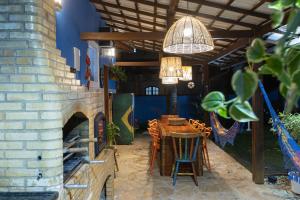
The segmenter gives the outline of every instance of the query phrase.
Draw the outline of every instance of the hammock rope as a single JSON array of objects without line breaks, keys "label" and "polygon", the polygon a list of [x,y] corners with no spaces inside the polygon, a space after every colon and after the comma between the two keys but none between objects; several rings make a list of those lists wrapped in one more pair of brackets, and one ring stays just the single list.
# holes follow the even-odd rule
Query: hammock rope
[{"label": "hammock rope", "polygon": [[300,147],[296,142],[291,136],[287,129],[285,127],[276,113],[271,103],[262,83],[260,81],[259,83],[259,87],[263,95],[265,101],[270,112],[273,122],[273,127],[276,131],[278,136],[278,140],[280,145],[281,150],[286,158],[288,158],[288,161],[291,161],[296,170],[300,172]]},{"label": "hammock rope", "polygon": [[227,143],[230,143],[232,145],[234,144],[234,140],[240,129],[240,123],[236,121],[234,123],[229,129],[224,128],[218,119],[217,115],[214,112],[210,113],[210,119],[211,125],[216,143],[220,144],[223,149]]}]

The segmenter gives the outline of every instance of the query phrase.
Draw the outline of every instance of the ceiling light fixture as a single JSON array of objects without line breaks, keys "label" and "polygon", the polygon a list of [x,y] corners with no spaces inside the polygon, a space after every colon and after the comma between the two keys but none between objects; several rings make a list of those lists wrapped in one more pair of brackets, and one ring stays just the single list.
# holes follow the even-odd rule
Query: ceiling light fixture
[{"label": "ceiling light fixture", "polygon": [[177,21],[171,26],[166,35],[164,39],[163,46],[163,51],[168,53],[181,54],[192,54],[210,51],[214,49],[213,40],[209,32],[204,25],[200,20],[194,17],[190,16],[184,16]]},{"label": "ceiling light fixture", "polygon": [[165,77],[163,78],[162,79],[162,84],[168,84],[166,85],[174,84],[178,84],[178,78],[175,78]]},{"label": "ceiling light fixture", "polygon": [[182,66],[182,69],[183,75],[180,79],[179,77],[179,80],[184,81],[191,81],[192,79],[192,66]]},{"label": "ceiling light fixture", "polygon": [[159,78],[167,78],[165,77],[172,78],[177,78],[177,79],[182,77],[183,76],[182,71],[182,66],[181,57],[163,57],[161,60],[161,62]]}]

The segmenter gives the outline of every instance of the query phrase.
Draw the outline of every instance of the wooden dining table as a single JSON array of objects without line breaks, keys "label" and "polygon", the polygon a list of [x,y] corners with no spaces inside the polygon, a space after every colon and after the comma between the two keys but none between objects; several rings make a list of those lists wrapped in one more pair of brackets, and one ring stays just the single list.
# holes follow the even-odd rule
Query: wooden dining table
[{"label": "wooden dining table", "polygon": [[[172,139],[171,137],[172,133],[181,134],[179,133],[186,134],[186,133],[193,134],[198,134],[201,136],[200,139],[196,165],[197,171],[197,175],[203,176],[203,169],[202,150],[201,152],[202,146],[202,139],[203,141],[202,133],[186,121],[184,125],[170,125],[167,119],[164,120],[159,120],[158,124],[160,131],[161,140],[160,147],[160,161],[159,159],[160,175],[163,176],[169,176],[171,175],[174,162],[174,153],[172,143]],[[181,169],[185,172],[189,169]]]}]

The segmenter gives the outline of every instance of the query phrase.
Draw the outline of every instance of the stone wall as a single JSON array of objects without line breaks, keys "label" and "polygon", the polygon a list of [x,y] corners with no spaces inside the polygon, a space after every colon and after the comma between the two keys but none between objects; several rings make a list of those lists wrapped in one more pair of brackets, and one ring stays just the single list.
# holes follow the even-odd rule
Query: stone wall
[{"label": "stone wall", "polygon": [[[88,117],[90,139],[94,137],[94,118],[96,114],[104,110],[103,105],[103,90],[97,89],[88,92],[85,87],[80,85],[80,81],[75,79],[75,74],[70,72],[70,66],[66,66],[66,60],[61,57],[61,53],[56,47],[56,25],[54,0],[0,0],[0,128],[0,191],[63,191],[63,181],[62,127],[75,112],[82,112]],[[89,152],[91,159],[94,159],[94,144],[90,143]],[[39,173],[43,177],[38,179]]]}]

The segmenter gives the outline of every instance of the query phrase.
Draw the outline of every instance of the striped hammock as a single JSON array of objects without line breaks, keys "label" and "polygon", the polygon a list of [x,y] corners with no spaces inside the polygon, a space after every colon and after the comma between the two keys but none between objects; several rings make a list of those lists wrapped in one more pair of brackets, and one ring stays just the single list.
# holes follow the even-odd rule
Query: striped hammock
[{"label": "striped hammock", "polygon": [[210,114],[210,119],[211,125],[216,143],[220,144],[220,145],[223,149],[227,143],[229,143],[233,146],[234,142],[236,136],[240,129],[240,123],[236,121],[229,129],[226,129],[223,127],[218,119],[217,115],[213,112],[211,113]]},{"label": "striped hammock", "polygon": [[263,95],[265,101],[270,112],[273,122],[273,126],[277,133],[280,146],[281,150],[286,158],[293,164],[294,169],[295,169],[300,172],[300,147],[296,142],[291,136],[287,129],[285,127],[276,113],[270,101],[262,83],[260,81],[259,83],[259,87]]}]

